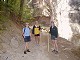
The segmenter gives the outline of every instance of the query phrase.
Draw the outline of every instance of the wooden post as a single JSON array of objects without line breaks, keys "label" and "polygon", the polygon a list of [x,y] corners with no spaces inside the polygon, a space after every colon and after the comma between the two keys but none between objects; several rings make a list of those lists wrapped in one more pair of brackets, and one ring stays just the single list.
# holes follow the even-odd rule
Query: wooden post
[{"label": "wooden post", "polygon": [[49,33],[48,35],[48,53],[49,51]]}]

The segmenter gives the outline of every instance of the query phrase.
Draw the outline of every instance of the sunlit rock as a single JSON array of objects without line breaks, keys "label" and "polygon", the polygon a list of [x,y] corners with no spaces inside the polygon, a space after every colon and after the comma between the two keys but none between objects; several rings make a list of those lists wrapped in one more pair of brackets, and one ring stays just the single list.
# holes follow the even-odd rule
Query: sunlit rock
[{"label": "sunlit rock", "polygon": [[59,3],[56,10],[57,14],[58,24],[58,29],[60,37],[62,37],[66,39],[70,39],[72,36],[72,31],[70,25],[70,20],[68,14],[69,14],[70,6],[68,4],[69,1],[67,0],[63,0],[65,1],[62,0],[61,1],[57,1],[57,3]]},{"label": "sunlit rock", "polygon": [[[80,34],[80,9],[79,11],[80,4],[80,0],[60,0],[62,1],[58,0],[57,1],[58,5],[57,3],[57,9],[56,9],[58,24],[59,36],[64,38],[72,42],[76,45],[80,45],[79,42],[80,40],[80,36],[79,38]],[[78,35],[78,36],[77,37],[77,35]]]}]

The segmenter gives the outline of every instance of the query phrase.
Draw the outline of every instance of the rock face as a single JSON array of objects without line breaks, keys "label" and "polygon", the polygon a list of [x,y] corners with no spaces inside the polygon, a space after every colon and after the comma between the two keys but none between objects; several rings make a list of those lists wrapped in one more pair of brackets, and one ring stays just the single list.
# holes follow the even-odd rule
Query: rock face
[{"label": "rock face", "polygon": [[79,38],[80,34],[80,19],[79,21],[80,17],[80,0],[60,0],[62,1],[58,0],[57,1],[58,5],[57,6],[57,10],[56,8],[57,15],[58,25],[59,35],[64,38],[69,40],[70,41],[71,41],[75,44],[80,46],[80,36]]},{"label": "rock face", "polygon": [[59,35],[64,38],[67,39],[71,39],[73,33],[72,32],[70,25],[70,20],[68,14],[69,14],[70,6],[68,5],[69,1],[70,0],[64,0],[66,1],[60,0],[62,1],[57,0],[57,3],[60,3],[56,6],[58,6],[56,10],[57,14],[58,25]]}]

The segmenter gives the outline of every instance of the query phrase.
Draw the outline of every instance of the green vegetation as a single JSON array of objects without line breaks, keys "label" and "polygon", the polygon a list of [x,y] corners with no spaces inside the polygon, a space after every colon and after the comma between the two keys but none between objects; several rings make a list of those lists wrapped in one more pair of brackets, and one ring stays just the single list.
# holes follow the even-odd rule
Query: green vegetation
[{"label": "green vegetation", "polygon": [[[0,0],[0,31],[1,31],[6,29],[6,25],[5,24],[8,20],[12,20],[19,23],[21,22],[25,23],[23,22],[30,22],[34,20],[34,18],[32,16],[32,12],[33,8],[29,7],[29,4],[27,4],[29,1],[29,0],[26,1],[27,0]],[[27,3],[25,5],[24,1],[25,2]],[[30,2],[30,4],[31,4],[31,3]]]}]

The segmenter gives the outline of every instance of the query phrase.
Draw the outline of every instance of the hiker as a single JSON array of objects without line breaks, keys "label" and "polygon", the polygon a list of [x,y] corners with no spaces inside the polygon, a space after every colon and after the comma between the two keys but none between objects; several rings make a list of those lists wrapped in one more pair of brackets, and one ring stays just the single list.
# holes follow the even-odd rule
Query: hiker
[{"label": "hiker", "polygon": [[32,34],[34,34],[36,43],[37,44],[39,45],[40,39],[40,32],[41,28],[38,22],[39,21],[36,21],[34,27],[33,25]]},{"label": "hiker", "polygon": [[25,23],[25,27],[23,29],[23,36],[25,44],[25,47],[24,54],[28,54],[25,52],[30,52],[29,47],[29,45],[28,47],[30,40],[31,42],[30,37],[30,32],[29,23]]},{"label": "hiker", "polygon": [[53,52],[58,53],[58,47],[57,42],[58,34],[58,30],[53,21],[51,21],[50,31],[51,37],[51,38],[53,45],[54,48],[52,52],[55,51]]}]

